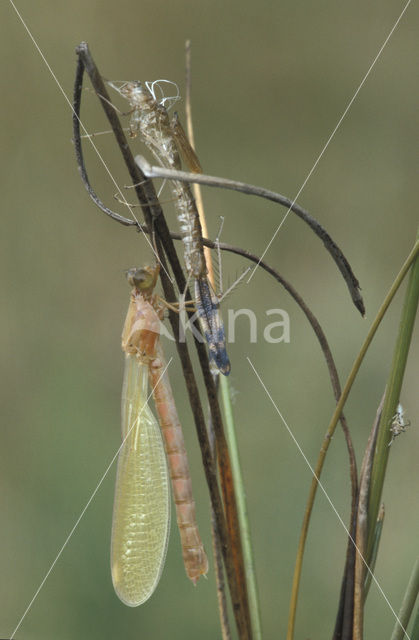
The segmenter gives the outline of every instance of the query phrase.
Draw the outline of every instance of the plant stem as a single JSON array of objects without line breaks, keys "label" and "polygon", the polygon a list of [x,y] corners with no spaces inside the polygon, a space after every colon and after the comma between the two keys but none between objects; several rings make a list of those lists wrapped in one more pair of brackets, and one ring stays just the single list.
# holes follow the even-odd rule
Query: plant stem
[{"label": "plant stem", "polygon": [[393,283],[372,324],[365,340],[351,370],[329,425],[320,450],[310,489],[302,525],[296,559],[293,580],[288,621],[287,640],[293,640],[299,587],[301,576],[303,558],[310,519],[319,480],[328,448],[338,421],[364,357],[381,322],[388,308],[403,280],[419,253],[419,239],[414,246]]},{"label": "plant stem", "polygon": [[[395,414],[400,395],[409,349],[419,301],[419,259],[417,258],[412,266],[404,301],[398,335],[394,351],[392,364],[379,429],[371,479],[368,517],[371,524],[368,539],[368,557],[369,559],[373,543],[374,529],[380,503],[390,449],[389,444],[391,437],[390,427]],[[419,242],[419,232],[418,230],[417,243]]]},{"label": "plant stem", "polygon": [[[354,578],[353,599],[353,619],[350,626],[353,633],[353,640],[362,640],[363,636],[364,590],[364,583],[366,568],[364,564],[364,558],[366,554],[366,550],[368,531],[368,496],[374,453],[379,424],[385,395],[383,395],[377,413],[368,441],[363,460],[361,470],[359,486],[359,492],[357,512],[355,520],[355,532],[354,537],[356,541],[356,548]],[[354,545],[351,539],[351,545]]]},{"label": "plant stem", "polygon": [[[419,590],[419,557],[417,557],[413,569],[398,615],[398,621],[396,621],[391,638],[391,640],[402,640],[405,636],[404,628],[405,630],[409,623],[410,618]],[[413,634],[412,639],[419,636]]]},{"label": "plant stem", "polygon": [[233,479],[236,492],[239,525],[241,530],[246,580],[247,584],[252,631],[255,640],[261,640],[262,636],[260,610],[255,569],[247,509],[245,492],[237,444],[228,380],[225,376],[220,376],[220,383],[225,422],[225,427],[226,437],[230,454]]},{"label": "plant stem", "polygon": [[413,624],[411,635],[411,640],[419,640],[419,607],[418,605],[416,612],[416,613]]},{"label": "plant stem", "polygon": [[373,544],[372,550],[371,557],[368,564],[369,570],[366,576],[364,586],[364,601],[366,600],[372,580],[372,576],[374,572],[377,558],[379,545],[384,522],[385,514],[385,507],[383,502],[380,508],[375,528]]}]

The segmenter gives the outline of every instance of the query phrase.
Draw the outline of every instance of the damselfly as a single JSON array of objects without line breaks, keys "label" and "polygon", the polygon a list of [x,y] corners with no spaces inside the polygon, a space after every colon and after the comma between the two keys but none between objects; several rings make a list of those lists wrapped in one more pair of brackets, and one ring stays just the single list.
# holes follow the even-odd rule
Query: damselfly
[{"label": "damselfly", "polygon": [[[157,268],[132,269],[127,272],[128,282],[133,287],[122,337],[122,347],[125,354],[125,367],[122,400],[122,435],[124,442],[119,455],[114,505],[111,550],[111,566],[114,588],[120,599],[129,606],[136,606],[146,601],[155,590],[163,568],[168,540],[170,517],[170,499],[167,466],[163,444],[163,436],[170,473],[185,567],[188,577],[195,583],[208,569],[207,559],[197,527],[188,463],[182,434],[159,340],[161,308],[153,292],[157,277]],[[148,379],[150,379],[161,431],[148,405]]]}]

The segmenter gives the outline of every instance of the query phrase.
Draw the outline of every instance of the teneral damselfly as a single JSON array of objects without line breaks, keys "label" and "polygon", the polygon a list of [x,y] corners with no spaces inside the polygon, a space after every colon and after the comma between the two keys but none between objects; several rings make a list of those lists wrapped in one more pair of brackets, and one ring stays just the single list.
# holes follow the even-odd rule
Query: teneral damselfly
[{"label": "teneral damselfly", "polygon": [[[208,569],[207,559],[197,527],[189,470],[183,436],[166,370],[162,349],[159,343],[160,307],[153,293],[158,270],[150,268],[132,269],[127,272],[129,284],[133,287],[122,337],[122,347],[125,354],[125,367],[122,400],[122,435],[124,442],[119,455],[114,504],[111,550],[112,579],[116,593],[126,605],[135,606],[143,603],[151,596],[159,580],[163,568],[168,540],[170,517],[170,502],[168,474],[162,434],[168,460],[185,567],[188,577],[195,583]],[[148,405],[148,379],[150,379],[161,431]]]}]

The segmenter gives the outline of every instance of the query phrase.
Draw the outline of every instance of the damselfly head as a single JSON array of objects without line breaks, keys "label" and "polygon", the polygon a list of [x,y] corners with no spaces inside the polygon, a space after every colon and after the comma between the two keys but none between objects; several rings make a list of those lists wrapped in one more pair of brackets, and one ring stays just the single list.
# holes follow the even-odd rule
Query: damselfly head
[{"label": "damselfly head", "polygon": [[135,267],[125,271],[128,282],[130,286],[137,289],[141,291],[147,291],[153,289],[155,285],[157,278],[158,271],[154,268],[150,267],[144,267],[140,268]]}]

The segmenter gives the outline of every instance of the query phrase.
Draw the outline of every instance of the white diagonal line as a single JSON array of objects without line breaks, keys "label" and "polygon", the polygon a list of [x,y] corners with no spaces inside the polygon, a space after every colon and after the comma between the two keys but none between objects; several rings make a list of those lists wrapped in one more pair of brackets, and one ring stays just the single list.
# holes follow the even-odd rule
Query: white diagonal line
[{"label": "white diagonal line", "polygon": [[412,0],[408,0],[407,4],[406,4],[371,64],[355,92],[322,149],[316,160],[297,193],[279,225],[275,231],[271,239],[268,243],[257,264],[253,269],[251,274],[247,281],[249,283],[260,263],[263,259],[288,216],[293,206],[297,200],[317,166],[323,155],[337,131],[363,86],[380,56]]},{"label": "white diagonal line", "polygon": [[[68,543],[84,515],[94,498],[115,461],[136,423],[134,420],[133,423],[106,469],[98,483],[69,533],[63,544],[36,591],[19,621],[10,638],[12,640],[17,632],[45,583]],[[173,358],[170,358],[167,364],[149,395],[138,416],[140,417],[144,409],[148,404],[155,390],[168,368]]]},{"label": "white diagonal line", "polygon": [[[9,1],[38,52],[50,73],[71,110],[79,122],[84,133],[89,140],[99,159],[118,192],[119,193],[124,204],[129,210],[136,223],[140,226],[139,222],[135,215],[132,207],[127,201],[122,191],[93,140],[91,135],[88,132],[81,119],[75,113],[73,106],[66,94],[62,86],[35,39],[20,13],[12,0]],[[143,234],[158,262],[159,260],[152,243],[143,230]],[[174,282],[169,273],[164,269],[171,282]]]},{"label": "white diagonal line", "polygon": [[259,375],[249,357],[246,358],[272,404],[277,412],[300,453],[312,474],[333,510],[343,528],[350,539],[370,575],[401,628],[404,632],[407,639],[411,640],[401,622],[398,616],[376,578],[367,563],[364,557],[360,551],[339,513],[333,503],[320,479],[316,474],[315,471],[286,421],[276,404],[266,386]]}]

